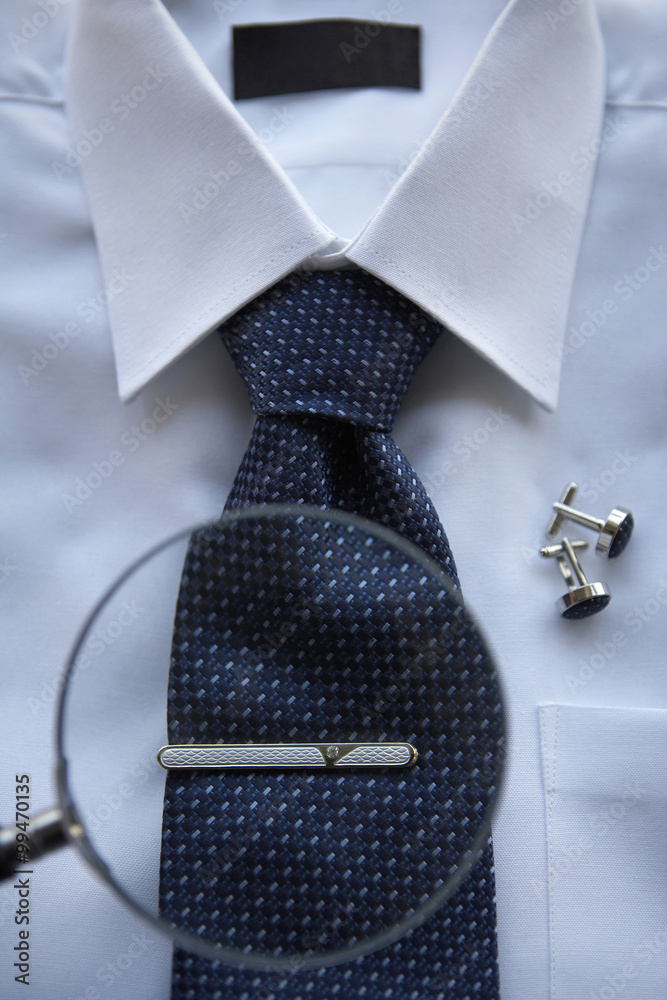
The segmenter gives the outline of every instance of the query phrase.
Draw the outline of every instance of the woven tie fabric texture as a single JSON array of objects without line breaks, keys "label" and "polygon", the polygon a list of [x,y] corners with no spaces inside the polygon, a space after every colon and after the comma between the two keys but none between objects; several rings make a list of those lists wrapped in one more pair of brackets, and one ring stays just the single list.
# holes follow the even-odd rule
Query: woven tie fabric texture
[{"label": "woven tie fabric texture", "polygon": [[[495,762],[502,739],[499,694],[472,636],[457,636],[456,609],[434,591],[421,621],[413,606],[417,568],[392,563],[386,545],[375,551],[350,538],[307,536],[301,545],[263,533],[235,546],[228,535],[193,537],[184,568],[173,643],[169,698],[169,742],[271,742],[397,739],[420,743],[420,764],[406,776],[379,772],[318,775],[184,772],[166,777],[160,900],[164,915],[228,946],[286,954],[349,945],[404,918],[455,869],[494,794]],[[388,434],[413,373],[442,328],[412,304],[364,271],[293,274],[236,315],[221,331],[258,413],[252,439],[228,501],[228,509],[287,502],[348,511],[392,529],[425,551],[457,586],[455,566],[441,525],[420,481]],[[495,998],[498,994],[492,854],[490,844],[454,896],[421,926],[378,952],[335,967],[279,973],[239,970],[175,949],[172,998],[251,1000],[325,998]],[[330,658],[345,666],[332,680]],[[233,585],[241,565],[245,585]]]},{"label": "woven tie fabric texture", "polygon": [[444,328],[400,294],[361,269],[328,272],[298,272],[288,277],[229,320],[220,332],[248,389],[257,418],[252,437],[226,506],[231,509],[262,503],[301,503],[346,510],[392,528],[422,548],[456,581],[455,566],[444,531],[424,487],[389,433],[416,368]]}]

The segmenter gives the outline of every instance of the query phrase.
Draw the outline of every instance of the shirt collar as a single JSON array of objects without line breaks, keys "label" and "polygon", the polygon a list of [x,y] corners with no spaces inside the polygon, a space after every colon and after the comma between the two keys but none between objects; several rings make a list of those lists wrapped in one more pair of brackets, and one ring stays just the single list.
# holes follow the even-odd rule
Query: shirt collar
[{"label": "shirt collar", "polygon": [[[307,260],[337,246],[335,235],[316,217],[212,76],[159,0],[78,0],[68,52],[67,91],[75,150],[83,173],[105,279],[120,394],[125,401],[253,297]],[[603,52],[593,0],[581,0],[568,16],[549,17],[550,0],[511,0],[493,27],[455,97],[424,146],[360,234],[343,250],[346,258],[377,275],[421,306],[550,409],[555,408],[571,286],[588,203],[604,105]],[[195,185],[203,192],[199,209],[191,199]]]}]

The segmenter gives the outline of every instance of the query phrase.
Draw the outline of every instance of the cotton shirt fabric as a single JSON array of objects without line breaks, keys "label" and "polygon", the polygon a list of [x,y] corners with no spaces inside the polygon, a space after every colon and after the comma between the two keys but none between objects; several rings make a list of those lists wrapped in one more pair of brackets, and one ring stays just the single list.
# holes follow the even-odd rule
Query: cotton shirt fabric
[{"label": "cotton shirt fabric", "polygon": [[[395,438],[423,481],[446,527],[466,596],[492,646],[504,682],[510,746],[504,788],[493,825],[502,999],[655,998],[667,989],[667,804],[664,787],[667,684],[665,665],[665,403],[667,8],[663,2],[484,0],[472,6],[404,0],[387,3],[246,0],[33,2],[10,0],[0,10],[0,109],[3,149],[0,222],[4,487],[0,574],[3,645],[0,807],[7,822],[13,818],[16,774],[30,773],[33,812],[53,804],[53,706],[76,631],[99,596],[135,557],[176,531],[219,515],[250,436],[253,418],[244,386],[213,329],[244,304],[296,267],[362,266],[398,289],[453,331],[419,369],[395,425]],[[31,894],[32,998],[169,997],[171,944],[130,914],[70,850],[35,863]],[[350,16],[423,26],[423,89],[344,90],[232,102],[230,48],[233,23]],[[580,483],[579,505],[602,518],[619,503],[634,510],[638,526],[627,552],[609,564],[593,553],[595,535],[573,525],[568,533],[592,542],[581,560],[590,580],[607,580],[615,596],[605,612],[579,623],[561,620],[552,603],[566,588],[555,565],[538,557],[552,503],[570,479]],[[1,994],[24,996],[13,969],[15,888],[0,886]],[[142,774],[137,772],[125,815],[141,817]],[[159,855],[159,814],[150,814],[144,836]]]}]

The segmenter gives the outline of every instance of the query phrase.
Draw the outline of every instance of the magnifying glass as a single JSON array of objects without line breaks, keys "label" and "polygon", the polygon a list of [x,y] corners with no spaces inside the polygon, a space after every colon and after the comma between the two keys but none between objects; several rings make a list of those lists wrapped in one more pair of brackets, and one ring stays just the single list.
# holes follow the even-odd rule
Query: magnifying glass
[{"label": "magnifying glass", "polygon": [[[422,551],[393,532],[349,514],[304,507],[265,506],[226,514],[218,521],[182,533],[148,553],[123,575],[92,612],[69,659],[57,719],[57,779],[59,807],[30,823],[31,857],[68,841],[130,907],[191,951],[245,968],[315,968],[348,961],[392,943],[425,920],[454,893],[486,844],[501,777],[504,725],[500,682],[486,643],[452,583]],[[16,870],[16,830],[0,833],[0,856]]]}]

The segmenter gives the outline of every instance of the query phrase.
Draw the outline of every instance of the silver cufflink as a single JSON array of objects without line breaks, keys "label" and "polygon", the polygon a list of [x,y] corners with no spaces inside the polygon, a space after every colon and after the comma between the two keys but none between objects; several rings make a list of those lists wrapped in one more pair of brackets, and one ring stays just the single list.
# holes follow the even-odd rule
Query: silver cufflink
[{"label": "silver cufflink", "polygon": [[568,586],[568,592],[556,601],[556,606],[562,616],[568,619],[581,619],[600,612],[609,604],[612,595],[606,584],[601,582],[588,583],[574,550],[588,548],[588,543],[581,540],[571,541],[564,537],[560,543],[542,547],[539,553],[545,558],[553,557],[557,559],[560,570]]},{"label": "silver cufflink", "polygon": [[595,550],[609,558],[615,558],[623,552],[631,538],[634,527],[634,517],[630,511],[621,507],[612,509],[606,520],[586,514],[570,506],[578,488],[576,483],[570,482],[566,487],[559,501],[553,503],[554,513],[547,527],[547,535],[552,538],[559,529],[564,519],[568,519],[580,525],[600,532]]}]

